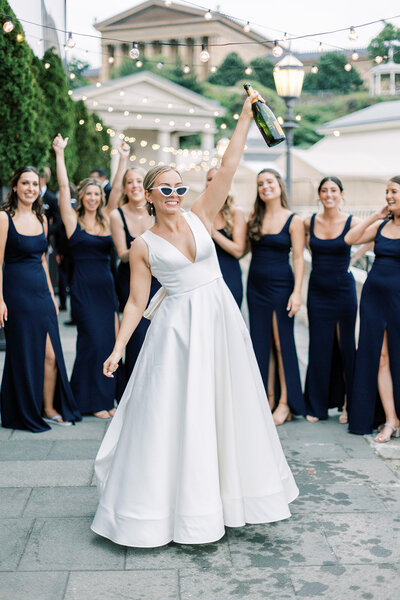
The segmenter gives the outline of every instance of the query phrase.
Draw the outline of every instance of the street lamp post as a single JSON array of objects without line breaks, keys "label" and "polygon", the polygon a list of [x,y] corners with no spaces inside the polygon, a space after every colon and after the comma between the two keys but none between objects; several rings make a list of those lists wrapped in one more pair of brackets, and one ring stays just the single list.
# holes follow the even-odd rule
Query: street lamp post
[{"label": "street lamp post", "polygon": [[291,201],[291,149],[293,145],[293,139],[294,129],[298,126],[294,119],[293,107],[296,99],[300,97],[304,78],[304,71],[303,64],[293,54],[287,54],[283,59],[276,64],[273,72],[275,84],[278,95],[284,99],[287,107],[287,116],[283,126],[285,130],[286,138],[286,180],[289,202]]}]

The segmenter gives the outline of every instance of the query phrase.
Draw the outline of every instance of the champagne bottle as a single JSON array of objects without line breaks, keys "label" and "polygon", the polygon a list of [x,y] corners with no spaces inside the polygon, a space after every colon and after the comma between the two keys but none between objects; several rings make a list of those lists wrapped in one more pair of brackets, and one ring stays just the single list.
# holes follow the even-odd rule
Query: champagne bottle
[{"label": "champagne bottle", "polygon": [[[285,140],[285,135],[280,125],[271,109],[263,102],[257,98],[252,101],[252,108],[255,121],[265,141],[269,147],[275,146]],[[249,96],[253,90],[252,86],[250,84],[246,83],[244,87]]]}]

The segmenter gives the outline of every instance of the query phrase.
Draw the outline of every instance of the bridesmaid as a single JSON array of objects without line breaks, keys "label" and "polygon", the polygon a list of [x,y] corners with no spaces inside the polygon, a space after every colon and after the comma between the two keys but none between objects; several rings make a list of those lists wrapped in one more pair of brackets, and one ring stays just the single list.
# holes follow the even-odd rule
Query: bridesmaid
[{"label": "bridesmaid", "polygon": [[305,228],[312,257],[312,269],[310,274],[307,303],[310,335],[309,358],[306,381],[305,397],[308,422],[314,422],[328,418],[328,408],[336,407],[343,411],[339,418],[340,423],[347,423],[346,399],[349,399],[352,387],[355,353],[355,325],[357,310],[357,299],[354,276],[348,271],[351,249],[344,239],[349,230],[358,224],[358,220],[342,212],[340,207],[343,200],[343,185],[337,177],[324,177],[318,186],[318,194],[324,212],[305,218]]},{"label": "bridesmaid", "polygon": [[[276,407],[273,414],[275,424],[280,425],[292,419],[292,414],[305,415],[305,406],[301,386],[298,362],[294,338],[294,321],[292,317],[297,313],[301,305],[301,288],[304,271],[303,249],[304,245],[304,226],[300,217],[291,212],[288,207],[286,187],[279,173],[272,169],[264,169],[257,176],[257,196],[248,224],[248,234],[252,251],[252,257],[248,274],[247,295],[250,323],[250,332],[255,352],[271,408]],[[289,254],[292,247],[294,274],[289,263]]]},{"label": "bridesmaid", "polygon": [[[127,164],[130,148],[124,141],[119,149],[120,157],[118,168],[112,184],[112,189],[110,195],[110,201],[114,204],[119,201],[120,207],[112,211],[110,215],[110,226],[113,239],[120,261],[118,267],[117,276],[120,310],[122,312],[128,299],[130,291],[130,280],[129,251],[133,240],[155,224],[155,219],[147,211],[143,185],[144,170],[140,168],[133,168],[127,169]],[[148,319],[142,318],[126,347],[123,382],[120,382],[124,389],[132,372],[143,343],[150,322]],[[150,300],[160,286],[157,280],[153,276],[150,293]]]},{"label": "bridesmaid", "polygon": [[39,189],[39,173],[34,167],[28,166],[16,170],[10,182],[10,191],[0,210],[0,326],[5,327],[6,343],[6,356],[1,391],[1,415],[3,427],[41,432],[50,429],[49,424],[68,426],[81,419],[69,385],[60,341],[57,318],[58,310],[45,257],[48,245],[47,238],[48,226]]},{"label": "bridesmaid", "polygon": [[[235,207],[232,196],[228,195],[222,208],[217,215],[214,221],[212,231],[212,236],[216,249],[220,267],[224,279],[240,309],[242,303],[243,295],[242,273],[239,261],[245,250],[246,240],[246,221],[243,213],[241,209]],[[207,172],[206,187],[208,187],[218,170],[219,169],[213,168]]]},{"label": "bridesmaid", "polygon": [[91,413],[100,418],[109,418],[115,412],[114,403],[116,393],[115,380],[103,378],[101,367],[104,357],[113,347],[118,326],[118,304],[110,264],[110,255],[113,244],[109,228],[109,214],[115,206],[111,200],[105,208],[104,193],[99,180],[91,178],[84,179],[78,186],[78,198],[76,204],[76,210],[72,209],[68,178],[64,160],[64,151],[69,138],[63,139],[59,133],[54,140],[53,147],[56,154],[57,175],[59,187],[60,209],[74,263],[74,268],[71,286],[71,302],[72,316],[77,325],[78,332],[77,343],[77,352],[71,379],[71,386],[79,407],[82,413]]},{"label": "bridesmaid", "polygon": [[360,304],[360,331],[356,362],[352,397],[349,406],[349,429],[351,433],[362,434],[371,433],[381,420],[384,420],[375,439],[379,442],[388,442],[392,436],[400,438],[400,374],[399,370],[400,358],[400,176],[395,176],[388,182],[386,192],[386,204],[381,210],[367,218],[345,236],[346,244],[359,244],[375,242],[375,260],[364,284]]}]

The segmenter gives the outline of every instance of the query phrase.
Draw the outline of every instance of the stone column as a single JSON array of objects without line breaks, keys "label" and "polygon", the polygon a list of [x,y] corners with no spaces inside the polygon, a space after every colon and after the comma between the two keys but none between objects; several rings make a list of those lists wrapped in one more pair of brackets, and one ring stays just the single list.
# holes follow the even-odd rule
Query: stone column
[{"label": "stone column", "polygon": [[120,44],[116,43],[114,47],[114,66],[116,67],[120,66],[121,62],[122,62],[123,54],[122,44]]},{"label": "stone column", "polygon": [[160,146],[158,153],[158,161],[161,161],[168,165],[171,161],[171,154],[167,153],[162,149],[165,147],[171,147],[171,138],[170,131],[163,130],[159,130],[157,137],[157,142]]},{"label": "stone column", "polygon": [[211,152],[214,148],[214,135],[211,133],[205,132],[201,132],[201,147],[203,151],[207,150]]}]

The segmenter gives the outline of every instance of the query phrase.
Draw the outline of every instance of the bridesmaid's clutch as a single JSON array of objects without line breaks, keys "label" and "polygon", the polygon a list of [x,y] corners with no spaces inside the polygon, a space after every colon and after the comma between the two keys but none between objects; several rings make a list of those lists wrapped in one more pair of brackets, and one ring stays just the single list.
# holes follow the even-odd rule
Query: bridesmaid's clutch
[{"label": "bridesmaid's clutch", "polygon": [[163,301],[168,295],[165,289],[162,286],[153,297],[150,302],[143,315],[146,319],[152,320],[153,317]]}]

